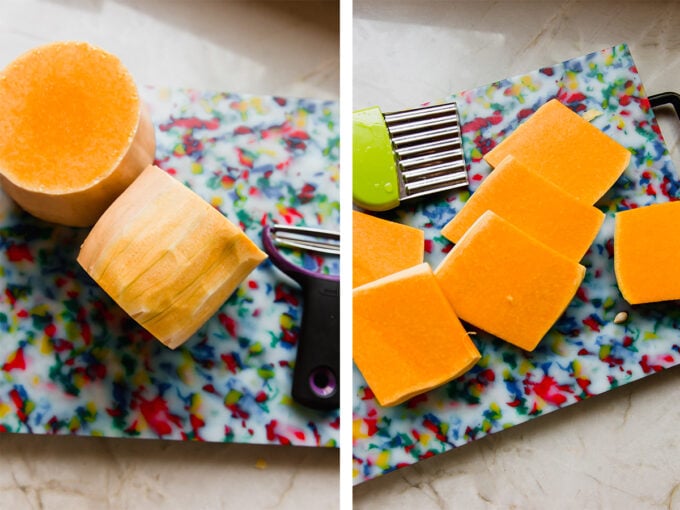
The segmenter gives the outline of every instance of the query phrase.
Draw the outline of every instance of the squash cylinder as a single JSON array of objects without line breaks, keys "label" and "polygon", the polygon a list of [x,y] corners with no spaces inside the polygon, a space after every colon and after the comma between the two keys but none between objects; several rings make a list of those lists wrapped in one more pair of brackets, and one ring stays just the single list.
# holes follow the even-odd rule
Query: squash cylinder
[{"label": "squash cylinder", "polygon": [[122,191],[154,160],[155,150],[154,128],[141,100],[133,78],[117,57],[85,42],[66,41],[53,43],[33,49],[16,59],[0,72],[0,181],[5,192],[30,214],[47,221],[77,227],[91,226]]},{"label": "squash cylinder", "polygon": [[114,202],[101,217],[83,243],[77,261],[83,268],[127,313],[161,342],[173,349],[182,344],[207,321],[266,256],[240,229],[195,193],[158,167],[150,165]]}]

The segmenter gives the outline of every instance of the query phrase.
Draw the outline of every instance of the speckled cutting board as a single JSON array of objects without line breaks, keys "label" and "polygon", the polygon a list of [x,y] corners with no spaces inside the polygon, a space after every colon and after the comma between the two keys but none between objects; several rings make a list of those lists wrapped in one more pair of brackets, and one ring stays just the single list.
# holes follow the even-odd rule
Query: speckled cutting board
[{"label": "speckled cutting board", "polygon": [[[481,157],[549,99],[556,97],[579,114],[594,108],[603,113],[591,123],[632,151],[631,163],[621,178],[597,206],[606,213],[605,224],[582,262],[587,268],[585,280],[566,311],[533,353],[527,353],[480,331],[473,339],[483,357],[469,373],[450,383],[393,408],[379,407],[358,370],[354,367],[353,452],[356,484],[459,446],[650,375],[680,363],[680,309],[675,302],[631,307],[622,297],[616,285],[613,267],[613,228],[615,211],[676,199],[680,184],[627,45],[618,46],[449,97],[458,103],[472,192],[491,170]],[[435,268],[452,246],[439,232],[463,205],[470,192],[454,192],[412,206],[399,208],[389,218],[425,230],[426,260]],[[624,324],[613,323],[616,313],[626,311],[630,319]]]},{"label": "speckled cutting board", "polygon": [[[88,230],[56,226],[31,218],[0,192],[0,431],[10,432],[320,446],[338,446],[339,414],[311,411],[292,402],[289,394],[302,308],[300,289],[268,261],[259,266],[196,335],[174,352],[163,346],[123,313],[75,262],[78,249]],[[210,202],[261,246],[262,225],[272,222],[337,230],[339,221],[339,155],[338,106],[333,102],[161,88],[142,88],[141,93],[150,110],[157,134],[157,164]],[[337,274],[339,261],[306,254],[288,253],[293,260],[311,270]]]}]

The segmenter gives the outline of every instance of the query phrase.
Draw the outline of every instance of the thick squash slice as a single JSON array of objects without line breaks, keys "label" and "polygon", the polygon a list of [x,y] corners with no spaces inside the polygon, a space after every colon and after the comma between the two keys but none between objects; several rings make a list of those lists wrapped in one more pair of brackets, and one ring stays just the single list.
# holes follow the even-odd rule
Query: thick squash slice
[{"label": "thick squash slice", "polygon": [[131,75],[117,58],[101,49],[82,42],[58,42],[34,49],[9,64],[0,74],[0,180],[5,191],[26,211],[44,220],[72,226],[91,226],[108,206],[154,159],[155,145],[154,130]]},{"label": "thick squash slice", "polygon": [[577,261],[581,259],[593,241],[603,222],[605,215],[599,209],[578,200],[517,161],[513,156],[507,156],[484,180],[464,206],[442,230],[442,234],[454,243],[458,242],[470,226],[487,210],[491,210],[531,236],[561,253],[568,258]]},{"label": "thick squash slice", "polygon": [[353,210],[353,288],[423,262],[424,252],[424,231],[409,226],[389,221]]},{"label": "thick squash slice", "polygon": [[494,168],[507,156],[511,155],[521,162],[581,201],[592,205],[608,191],[620,176],[628,165],[631,155],[628,150],[575,113],[554,98],[542,106],[505,139],[485,156],[485,160]]},{"label": "thick squash slice", "polygon": [[436,282],[430,267],[426,262],[353,289],[353,358],[379,403],[384,406],[393,406],[442,384],[466,372],[480,359],[480,355],[457,318]]},{"label": "thick squash slice", "polygon": [[458,317],[483,330],[528,351],[532,351],[563,312],[575,294],[585,274],[585,268],[531,237],[493,212],[488,210],[475,222],[436,269],[435,276]]},{"label": "thick squash slice", "polygon": [[241,230],[191,190],[156,166],[149,166],[100,218],[81,247],[77,261],[88,273],[127,313],[159,340],[170,348],[176,348],[201,327],[218,309],[242,281],[266,256]]},{"label": "thick squash slice", "polygon": [[678,261],[680,254],[680,202],[674,201],[624,211],[617,213],[615,219],[614,250],[614,265],[618,286],[624,298],[631,304],[646,303],[680,299],[680,265]]}]

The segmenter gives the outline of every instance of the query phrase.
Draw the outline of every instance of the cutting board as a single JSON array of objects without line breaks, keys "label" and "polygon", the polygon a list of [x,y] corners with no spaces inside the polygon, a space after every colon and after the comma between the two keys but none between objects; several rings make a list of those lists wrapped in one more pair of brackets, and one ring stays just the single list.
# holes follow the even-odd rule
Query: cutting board
[{"label": "cutting board", "polygon": [[[259,266],[197,334],[175,351],[169,350],[138,326],[76,264],[78,249],[89,230],[57,226],[33,219],[0,193],[0,432],[123,437],[316,446],[338,446],[339,412],[318,412],[296,405],[290,397],[294,359],[303,306],[300,289],[268,261]],[[336,102],[164,88],[144,88],[140,91],[151,113],[157,136],[157,164],[210,202],[260,246],[262,226],[269,223],[303,225],[337,230],[339,221],[339,153],[338,107]],[[291,260],[313,271],[337,274],[340,261],[291,251]]]},{"label": "cutting board", "polygon": [[[632,151],[631,164],[609,193],[596,205],[606,213],[606,221],[582,263],[587,267],[586,278],[566,311],[533,352],[527,353],[480,331],[472,337],[483,358],[470,372],[450,383],[390,409],[379,406],[358,370],[354,367],[353,447],[355,484],[427,458],[653,374],[680,363],[680,309],[675,302],[631,307],[622,297],[616,285],[613,266],[613,237],[614,215],[617,211],[678,198],[679,182],[628,47],[621,45],[448,97],[458,103],[472,193],[491,169],[481,158],[543,103],[555,97],[580,114],[594,108],[602,114],[591,123]],[[388,218],[425,230],[426,260],[435,268],[452,246],[439,232],[464,204],[470,192],[454,192],[396,210]],[[612,322],[619,311],[629,313],[629,320],[621,325]]]}]

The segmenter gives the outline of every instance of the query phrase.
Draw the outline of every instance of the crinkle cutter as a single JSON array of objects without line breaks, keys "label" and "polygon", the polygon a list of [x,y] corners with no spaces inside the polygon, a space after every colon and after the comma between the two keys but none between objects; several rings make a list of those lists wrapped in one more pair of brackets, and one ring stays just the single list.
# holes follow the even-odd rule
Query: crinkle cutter
[{"label": "crinkle cutter", "polygon": [[280,246],[339,255],[340,245],[340,235],[336,232],[305,227],[270,225],[263,228],[263,247],[275,266],[294,280],[303,288],[303,308],[300,335],[298,341],[292,388],[292,398],[302,405],[319,410],[333,410],[339,408],[340,373],[339,368],[339,315],[340,309],[338,276],[317,273],[301,268],[287,260],[276,247]]},{"label": "crinkle cutter", "polygon": [[468,186],[468,182],[457,104],[452,102],[444,104],[428,106],[384,114],[377,106],[353,112],[353,201],[358,206],[369,211],[384,211],[395,208],[404,200],[413,199],[448,190]]}]

